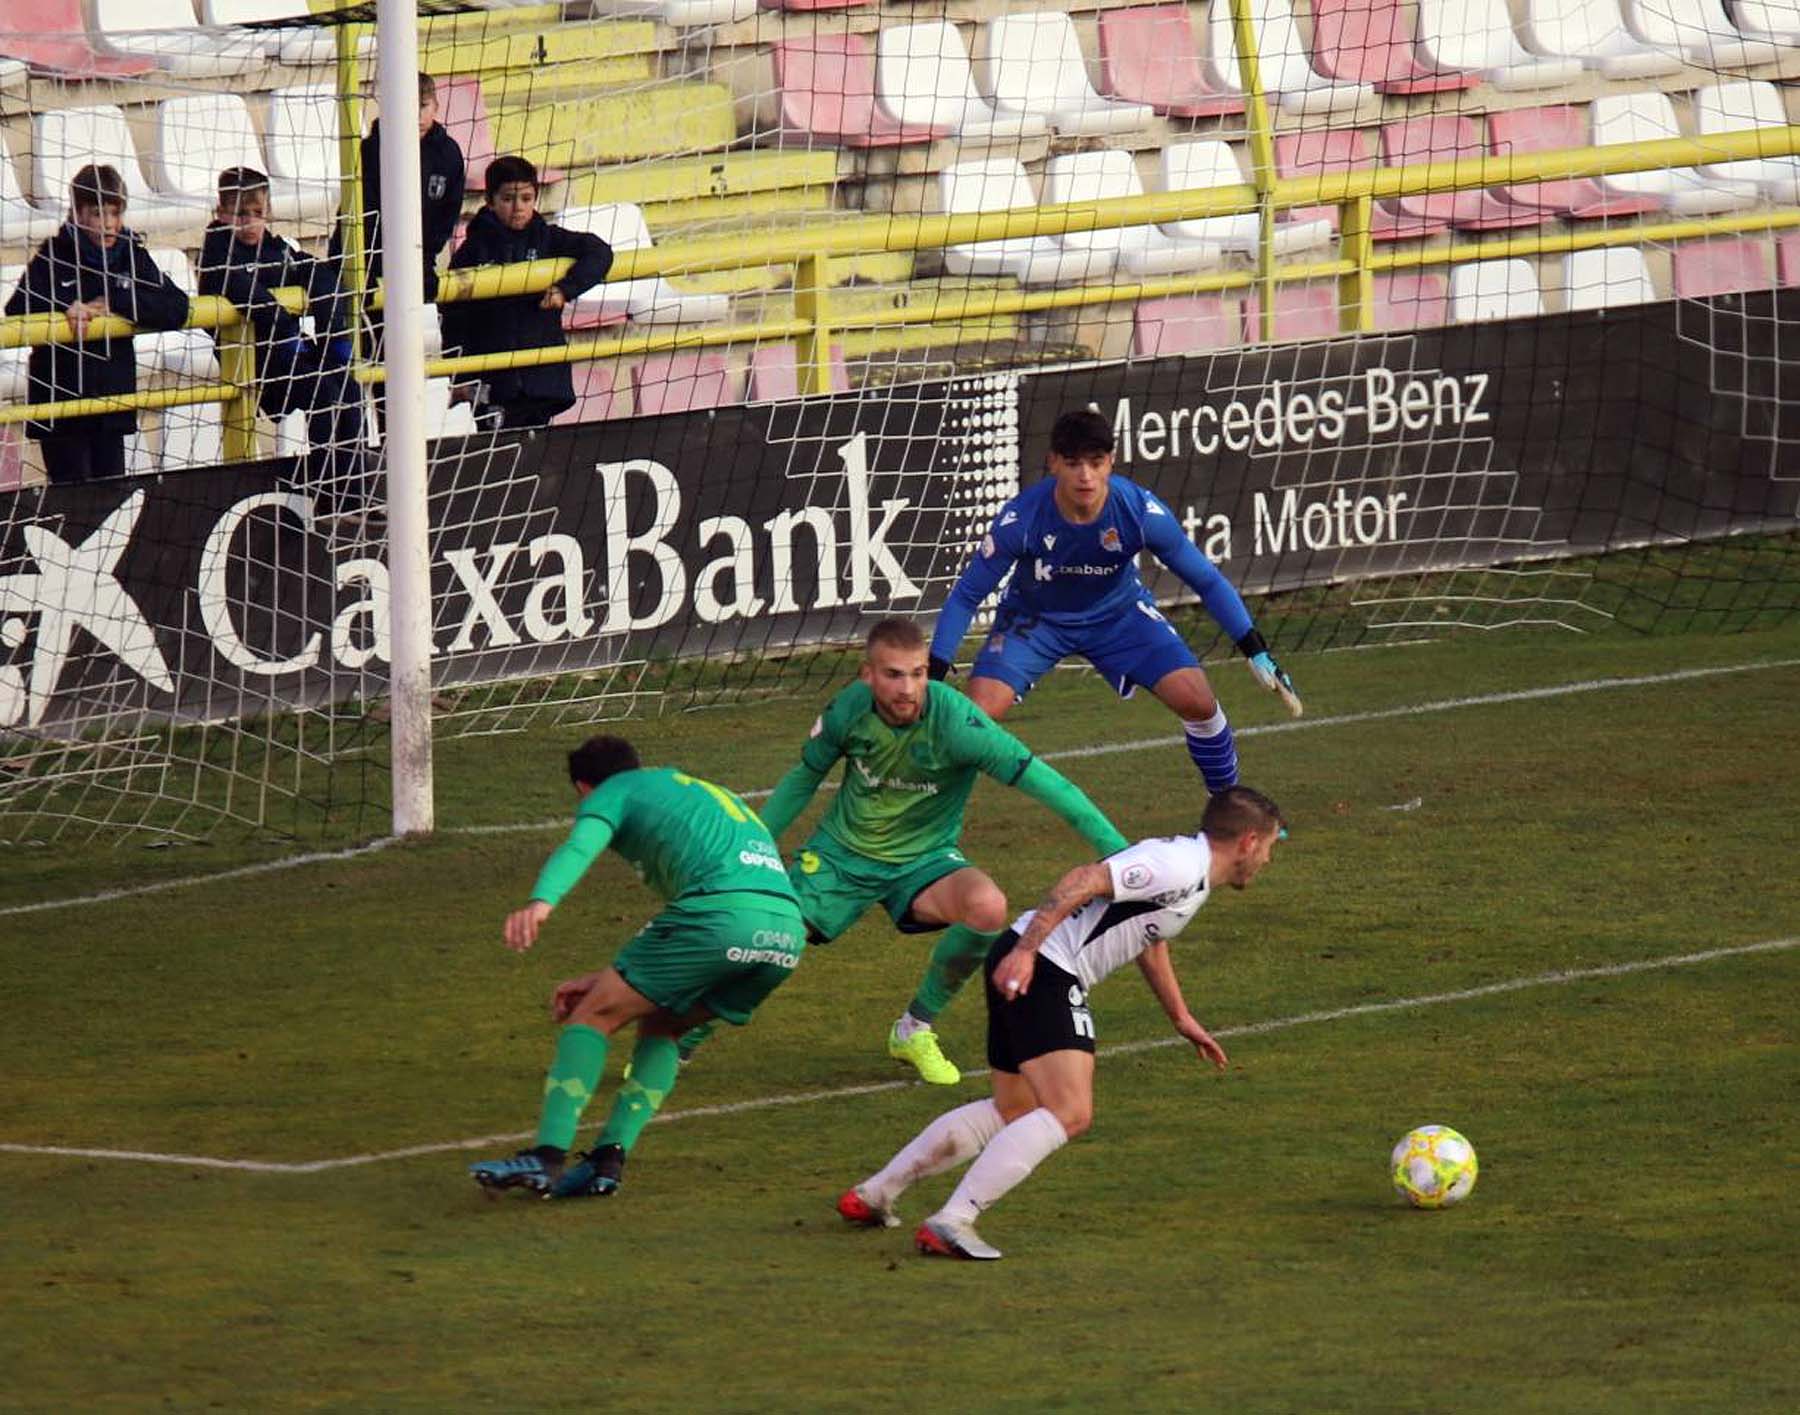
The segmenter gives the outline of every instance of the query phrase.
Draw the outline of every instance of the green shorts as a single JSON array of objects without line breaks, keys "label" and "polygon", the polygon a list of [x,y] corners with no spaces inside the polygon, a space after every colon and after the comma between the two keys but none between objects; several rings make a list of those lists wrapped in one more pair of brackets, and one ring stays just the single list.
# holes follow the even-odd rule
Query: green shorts
[{"label": "green shorts", "polygon": [[940,847],[903,862],[878,861],[850,850],[821,830],[810,838],[789,864],[789,874],[808,928],[808,942],[829,942],[845,932],[872,906],[879,902],[902,933],[932,932],[944,925],[921,923],[909,914],[913,900],[931,884],[951,873],[970,866],[966,856],[956,847]]},{"label": "green shorts", "polygon": [[773,895],[741,893],[676,900],[650,921],[619,951],[612,964],[634,990],[672,1012],[683,1015],[699,1007],[734,1025],[744,1025],[762,1001],[794,971],[805,949],[805,923],[796,909]]}]

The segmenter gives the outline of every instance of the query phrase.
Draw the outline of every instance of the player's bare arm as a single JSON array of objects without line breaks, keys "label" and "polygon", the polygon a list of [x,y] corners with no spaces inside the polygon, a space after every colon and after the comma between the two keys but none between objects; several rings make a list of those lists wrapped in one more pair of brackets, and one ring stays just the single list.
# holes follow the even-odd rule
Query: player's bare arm
[{"label": "player's bare arm", "polygon": [[1191,1013],[1182,994],[1172,961],[1168,943],[1164,941],[1150,946],[1137,958],[1138,965],[1146,981],[1177,1033],[1192,1044],[1199,1055],[1223,1070],[1227,1063],[1225,1051]]},{"label": "player's bare arm", "polygon": [[1072,868],[1058,881],[1038,905],[1026,930],[1009,953],[997,966],[994,973],[995,984],[1006,997],[1016,997],[1029,991],[1038,951],[1055,926],[1095,898],[1112,898],[1112,877],[1104,863],[1089,863]]}]

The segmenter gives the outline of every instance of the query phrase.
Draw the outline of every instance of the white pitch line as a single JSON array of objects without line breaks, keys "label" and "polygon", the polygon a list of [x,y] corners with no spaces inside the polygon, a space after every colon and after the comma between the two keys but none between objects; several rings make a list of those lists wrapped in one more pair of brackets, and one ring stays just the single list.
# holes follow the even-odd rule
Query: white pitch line
[{"label": "white pitch line", "polygon": [[[1319,1023],[1460,1002],[1524,990],[1702,964],[1723,959],[1800,948],[1800,935],[1682,954],[1579,969],[1560,970],[1463,989],[1323,1010],[1217,1029],[1212,1035],[1220,1039],[1259,1035]],[[126,1161],[260,1173],[307,1174],[511,1143],[531,1137],[532,1131],[519,1131],[306,1162],[271,1162],[141,1151],[34,1145],[0,1142],[0,1153]],[[666,1123],[724,1116],[876,1094],[919,1086],[921,1082],[902,1080],[764,1097],[661,1114],[651,1123]],[[1188,1045],[1184,1038],[1169,1037],[1101,1047],[1099,1055],[1114,1056]],[[981,1077],[987,1070],[964,1071],[965,1077]]]},{"label": "white pitch line", "polygon": [[[1546,699],[1592,692],[1661,685],[1716,676],[1800,667],[1800,659],[1791,658],[1687,669],[1633,677],[1616,677],[1432,701],[1421,704],[1248,726],[1234,730],[1238,738],[1328,728],[1425,715],[1467,708]],[[386,837],[343,851],[314,853],[200,876],[0,908],[0,918],[103,903],[185,888],[207,885],[305,865],[349,859],[396,844],[396,837]],[[1039,753],[1045,761],[1079,759],[1124,752],[1164,748],[1182,743],[1180,736],[1165,736]],[[568,828],[567,817],[528,822],[450,827],[437,832],[438,836],[468,836],[542,832]],[[766,798],[774,788],[762,788],[741,793],[747,801]]]}]

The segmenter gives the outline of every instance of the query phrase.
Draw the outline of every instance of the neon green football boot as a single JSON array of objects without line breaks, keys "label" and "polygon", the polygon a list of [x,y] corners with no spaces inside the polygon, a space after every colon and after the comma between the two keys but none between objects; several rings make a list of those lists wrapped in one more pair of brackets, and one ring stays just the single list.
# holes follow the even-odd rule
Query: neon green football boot
[{"label": "neon green football boot", "polygon": [[935,1031],[928,1026],[918,1028],[904,1039],[900,1038],[897,1021],[890,1029],[888,1040],[888,1053],[893,1059],[912,1065],[925,1082],[936,1085],[955,1085],[961,1080],[960,1070],[943,1055]]}]

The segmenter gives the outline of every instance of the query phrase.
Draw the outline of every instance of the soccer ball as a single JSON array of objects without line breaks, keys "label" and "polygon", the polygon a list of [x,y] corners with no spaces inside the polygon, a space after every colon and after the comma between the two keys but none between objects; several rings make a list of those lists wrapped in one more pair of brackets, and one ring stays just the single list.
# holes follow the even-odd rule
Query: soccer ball
[{"label": "soccer ball", "polygon": [[1415,1207],[1436,1209],[1460,1202],[1472,1191],[1478,1174],[1477,1158],[1472,1144],[1456,1130],[1440,1125],[1427,1125],[1412,1130],[1394,1147],[1391,1158],[1391,1174],[1395,1189]]}]

